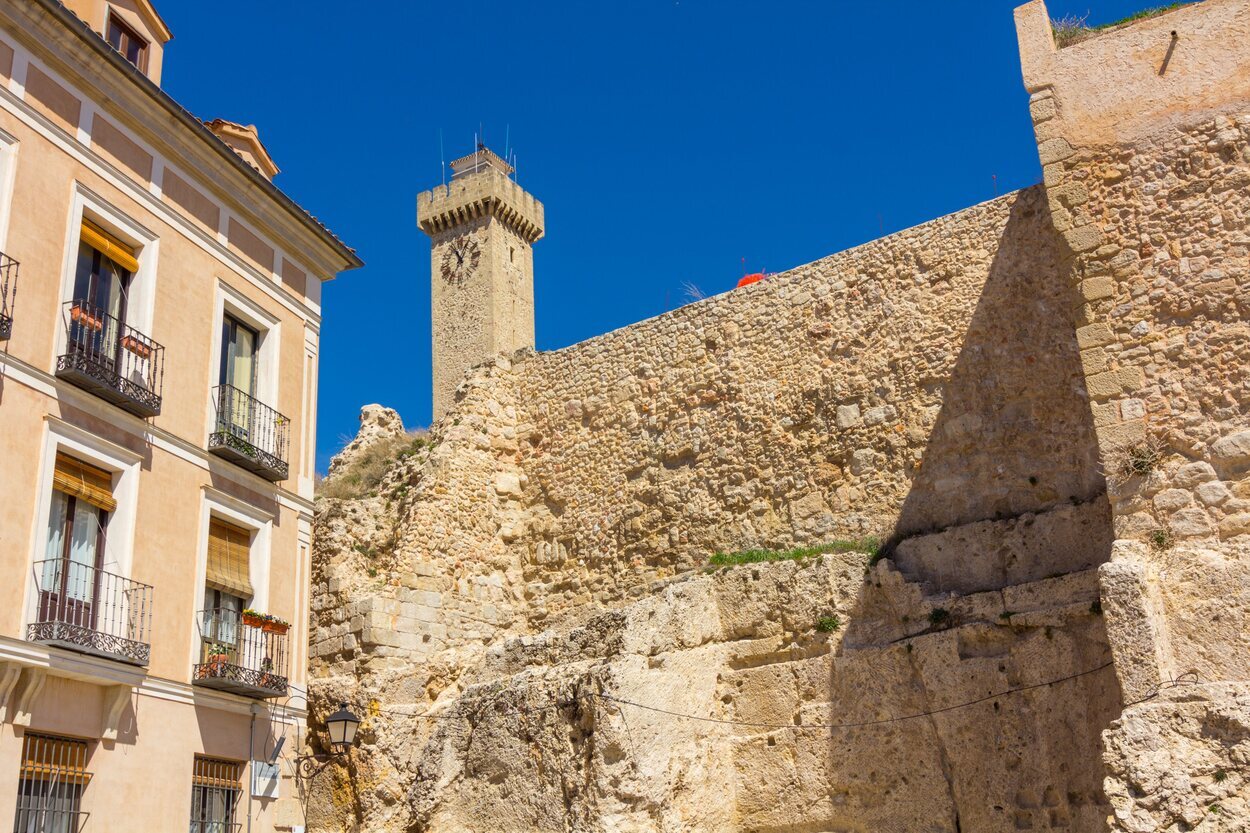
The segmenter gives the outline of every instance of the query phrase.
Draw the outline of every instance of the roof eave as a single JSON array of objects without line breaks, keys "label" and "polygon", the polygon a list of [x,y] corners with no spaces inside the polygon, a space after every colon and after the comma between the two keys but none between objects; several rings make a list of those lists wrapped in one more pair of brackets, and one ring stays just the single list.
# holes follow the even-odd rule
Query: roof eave
[{"label": "roof eave", "polygon": [[344,264],[343,272],[363,266],[364,262],[352,249],[316,220],[289,196],[249,165],[229,146],[136,67],[125,59],[83,21],[57,0],[33,0],[63,23],[91,49],[133,80],[151,98],[193,133],[201,137],[228,164],[240,172],[270,197],[289,214],[337,253]]}]

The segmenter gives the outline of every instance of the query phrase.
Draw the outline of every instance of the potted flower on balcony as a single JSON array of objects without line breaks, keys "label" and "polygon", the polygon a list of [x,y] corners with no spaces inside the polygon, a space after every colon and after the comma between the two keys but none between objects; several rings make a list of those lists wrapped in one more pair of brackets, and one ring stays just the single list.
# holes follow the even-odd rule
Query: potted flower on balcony
[{"label": "potted flower on balcony", "polygon": [[151,354],[151,346],[133,334],[126,334],[120,341],[121,346],[139,358],[145,360],[149,358]]},{"label": "potted flower on balcony", "polygon": [[279,634],[286,634],[289,628],[289,622],[275,616],[268,615],[262,627],[265,632]]},{"label": "potted flower on balcony", "polygon": [[274,665],[272,658],[269,656],[265,656],[262,661],[260,666],[261,674],[260,685],[265,688],[272,688],[274,683],[272,674]]},{"label": "potted flower on balcony", "polygon": [[206,656],[204,666],[201,670],[200,678],[220,676],[229,660],[230,646],[220,643],[210,643],[205,650]]},{"label": "potted flower on balcony", "polygon": [[103,327],[103,321],[101,317],[95,314],[87,308],[79,304],[75,304],[71,309],[71,319],[76,323],[87,329],[99,332]]},{"label": "potted flower on balcony", "polygon": [[243,624],[252,627],[262,628],[269,616],[254,609],[248,608],[242,611],[241,616]]}]

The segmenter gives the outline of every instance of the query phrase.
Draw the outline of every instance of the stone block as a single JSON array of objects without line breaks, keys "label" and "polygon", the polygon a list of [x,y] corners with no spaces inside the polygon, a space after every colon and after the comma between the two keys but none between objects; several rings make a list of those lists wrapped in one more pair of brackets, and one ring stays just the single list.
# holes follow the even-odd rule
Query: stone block
[{"label": "stone block", "polygon": [[1250,534],[1250,512],[1240,512],[1228,516],[1221,520],[1219,527],[1219,531],[1221,538],[1229,538],[1237,536]]},{"label": "stone block", "polygon": [[1114,293],[1114,283],[1111,277],[1103,276],[1085,280],[1081,282],[1080,287],[1083,297],[1087,300],[1095,300],[1112,296]]},{"label": "stone block", "polygon": [[1175,535],[1182,538],[1206,537],[1214,534],[1215,528],[1206,510],[1197,508],[1180,509],[1171,516],[1168,521],[1168,526]]},{"label": "stone block", "polygon": [[1049,197],[1057,199],[1065,208],[1072,209],[1089,201],[1089,195],[1087,189],[1081,184],[1074,182],[1069,182],[1050,190]]},{"label": "stone block", "polygon": [[1086,387],[1090,396],[1096,399],[1106,399],[1122,393],[1135,390],[1144,385],[1144,373],[1140,368],[1129,367],[1097,374],[1086,378]]},{"label": "stone block", "polygon": [[1223,504],[1232,497],[1232,493],[1223,482],[1217,480],[1203,483],[1195,489],[1195,494],[1202,503],[1209,506],[1217,506]]},{"label": "stone block", "polygon": [[1250,431],[1241,431],[1216,440],[1212,445],[1211,449],[1213,457],[1223,463],[1233,465],[1240,465],[1250,462]]},{"label": "stone block", "polygon": [[1094,323],[1078,328],[1076,332],[1078,346],[1082,349],[1096,347],[1113,342],[1115,338],[1114,333],[1106,323]]},{"label": "stone block", "polygon": [[1043,166],[1069,158],[1074,152],[1068,141],[1062,138],[1055,138],[1042,142],[1038,147],[1039,159]]},{"label": "stone block", "polygon": [[861,424],[861,418],[859,404],[850,404],[852,405],[838,406],[836,410],[835,423],[838,428],[846,429]]},{"label": "stone block", "polygon": [[1108,365],[1108,357],[1105,349],[1097,347],[1081,351],[1080,356],[1083,371],[1086,375],[1090,375],[1101,372],[1106,370]]},{"label": "stone block", "polygon": [[1201,483],[1217,479],[1217,475],[1210,463],[1203,461],[1197,461],[1180,466],[1174,474],[1172,479],[1175,484],[1182,488],[1191,488]]},{"label": "stone block", "polygon": [[1053,118],[1057,115],[1057,108],[1053,97],[1034,100],[1030,104],[1030,113],[1035,124],[1046,121]]},{"label": "stone block", "polygon": [[519,474],[512,472],[498,472],[495,477],[495,490],[498,495],[502,496],[521,497],[522,491]]},{"label": "stone block", "polygon": [[896,419],[897,413],[893,406],[886,405],[871,408],[864,412],[863,416],[863,420],[866,425],[877,425]]},{"label": "stone block", "polygon": [[1188,491],[1181,489],[1166,489],[1155,495],[1153,502],[1156,509],[1162,513],[1170,513],[1191,506],[1193,502],[1192,496]]},{"label": "stone block", "polygon": [[1064,239],[1073,252],[1080,253],[1092,250],[1098,247],[1103,239],[1101,230],[1093,224],[1089,224],[1070,230],[1064,234]]}]

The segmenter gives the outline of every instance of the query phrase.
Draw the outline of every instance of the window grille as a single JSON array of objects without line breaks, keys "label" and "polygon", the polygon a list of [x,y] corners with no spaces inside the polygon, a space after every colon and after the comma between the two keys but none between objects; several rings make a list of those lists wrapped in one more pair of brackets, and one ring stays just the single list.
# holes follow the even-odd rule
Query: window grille
[{"label": "window grille", "polygon": [[80,833],[88,815],[81,810],[82,794],[91,778],[91,773],[87,772],[88,742],[72,738],[26,733],[24,737],[14,829],[15,833]]},{"label": "window grille", "polygon": [[192,805],[190,825],[190,833],[236,833],[241,825],[235,822],[235,815],[241,792],[242,763],[200,756],[196,756],[194,764]]}]

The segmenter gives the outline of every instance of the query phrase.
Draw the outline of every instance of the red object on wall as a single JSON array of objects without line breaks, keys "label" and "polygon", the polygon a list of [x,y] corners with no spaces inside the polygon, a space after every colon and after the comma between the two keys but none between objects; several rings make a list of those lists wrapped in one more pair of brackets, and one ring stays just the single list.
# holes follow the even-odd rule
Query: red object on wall
[{"label": "red object on wall", "polygon": [[739,280],[736,287],[743,287],[763,280],[765,276],[763,273],[756,273],[754,274],[746,275]]}]

